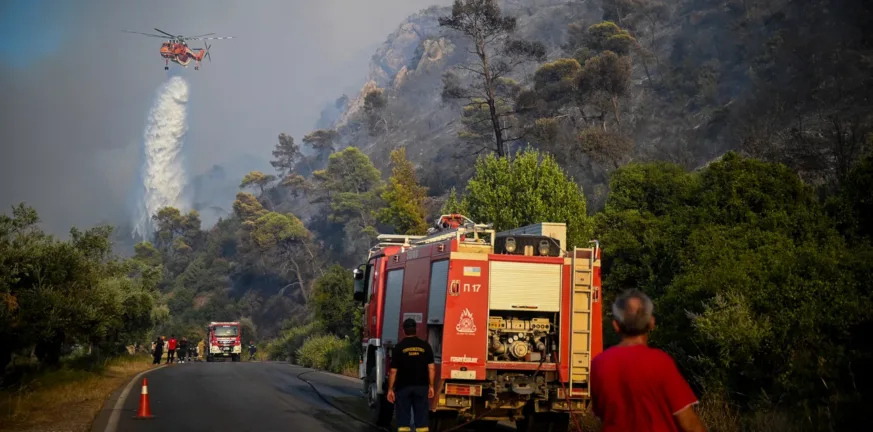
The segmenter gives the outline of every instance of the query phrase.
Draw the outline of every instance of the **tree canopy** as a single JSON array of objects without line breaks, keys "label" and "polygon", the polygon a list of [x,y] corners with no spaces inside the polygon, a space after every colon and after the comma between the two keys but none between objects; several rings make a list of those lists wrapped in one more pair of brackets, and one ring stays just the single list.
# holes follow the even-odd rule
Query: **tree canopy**
[{"label": "tree canopy", "polygon": [[[506,143],[518,138],[506,136],[512,125],[505,124],[504,119],[512,115],[508,102],[518,88],[508,76],[513,70],[526,61],[545,59],[545,49],[542,43],[510,39],[518,23],[514,16],[503,15],[495,0],[455,0],[450,15],[439,17],[439,24],[459,32],[470,40],[476,60],[466,65],[461,65],[460,69],[470,77],[466,81],[451,71],[444,76],[443,98],[467,100],[465,114],[471,109],[481,113],[480,118],[468,123],[468,127],[473,129],[474,142],[477,146],[491,150],[501,157],[506,154]],[[490,126],[490,136],[484,135],[485,124]]]},{"label": "tree canopy", "polygon": [[698,172],[688,173],[673,164],[632,164],[618,170],[613,177],[605,211],[596,216],[596,234],[604,246],[604,291],[609,299],[623,288],[640,288],[655,299],[659,325],[651,341],[675,354],[698,387],[714,394],[725,394],[742,403],[757,403],[773,393],[802,404],[841,393],[848,401],[858,401],[848,364],[870,353],[850,331],[869,319],[870,295],[865,279],[871,265],[859,265],[856,254],[868,252],[848,247],[811,188],[785,167],[729,154]]},{"label": "tree canopy", "polygon": [[496,230],[504,230],[540,222],[561,222],[567,224],[567,237],[568,247],[576,246],[583,247],[588,244],[591,228],[586,208],[587,204],[583,192],[562,170],[551,155],[530,149],[517,153],[513,160],[489,155],[478,160],[475,173],[468,183],[461,206],[470,218],[481,223],[493,223]]},{"label": "tree canopy", "polygon": [[396,231],[401,234],[418,235],[426,234],[428,226],[425,219],[427,215],[427,209],[425,205],[427,190],[418,184],[413,166],[406,158],[405,148],[401,148],[391,152],[392,174],[387,187],[381,196],[387,206],[378,215],[383,222],[393,225]]},{"label": "tree canopy", "polygon": [[42,363],[53,365],[76,344],[83,344],[107,355],[113,355],[124,351],[126,346],[141,343],[153,324],[152,315],[156,300],[154,271],[157,267],[154,261],[137,259],[121,260],[112,254],[111,243],[112,227],[98,226],[87,230],[71,229],[69,241],[61,241],[45,233],[38,227],[39,217],[36,210],[23,204],[13,207],[12,215],[0,214],[0,334],[0,366],[5,367],[15,354],[30,348]]}]

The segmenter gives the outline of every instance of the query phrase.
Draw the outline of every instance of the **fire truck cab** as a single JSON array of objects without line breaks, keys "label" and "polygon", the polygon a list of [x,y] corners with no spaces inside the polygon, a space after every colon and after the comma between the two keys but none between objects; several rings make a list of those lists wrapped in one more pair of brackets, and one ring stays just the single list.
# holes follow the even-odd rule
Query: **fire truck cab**
[{"label": "fire truck cab", "polygon": [[401,322],[411,317],[418,323],[417,336],[428,341],[434,349],[436,369],[435,396],[431,401],[431,430],[444,431],[466,424],[487,425],[502,421],[515,421],[518,431],[569,431],[570,413],[586,411],[589,403],[588,376],[591,359],[603,350],[600,293],[600,248],[596,239],[586,248],[567,246],[565,224],[542,223],[497,233],[488,225],[475,224],[463,215],[443,215],[426,236],[378,235],[379,243],[370,250],[367,262],[354,269],[355,299],[363,304],[361,378],[375,424],[390,425],[394,407],[386,399],[391,349],[401,338]]},{"label": "fire truck cab", "polygon": [[206,329],[207,334],[206,357],[206,362],[212,362],[217,358],[230,359],[234,362],[239,362],[241,357],[241,328],[239,322],[210,322]]}]

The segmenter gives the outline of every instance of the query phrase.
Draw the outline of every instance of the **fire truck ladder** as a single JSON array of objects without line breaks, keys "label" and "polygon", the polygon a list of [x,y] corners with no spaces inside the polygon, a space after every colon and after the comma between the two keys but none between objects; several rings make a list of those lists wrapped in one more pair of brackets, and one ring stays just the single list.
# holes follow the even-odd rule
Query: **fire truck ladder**
[{"label": "fire truck ladder", "polygon": [[571,396],[579,396],[586,395],[590,370],[591,356],[592,297],[593,293],[593,271],[596,251],[592,248],[581,248],[575,247],[573,251],[572,262],[572,292],[571,307],[572,311],[571,322],[570,365],[570,380],[568,390]]},{"label": "fire truck ladder", "polygon": [[377,246],[374,246],[374,250],[378,248],[393,245],[404,245],[409,246],[416,240],[424,238],[426,236],[414,235],[386,234],[381,234],[377,236],[378,243]]}]

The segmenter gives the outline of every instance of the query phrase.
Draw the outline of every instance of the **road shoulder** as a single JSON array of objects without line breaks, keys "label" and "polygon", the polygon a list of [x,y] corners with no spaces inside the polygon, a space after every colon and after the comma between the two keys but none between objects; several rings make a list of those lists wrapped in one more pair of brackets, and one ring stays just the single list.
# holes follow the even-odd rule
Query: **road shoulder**
[{"label": "road shoulder", "polygon": [[103,406],[95,418],[91,426],[90,432],[116,432],[120,416],[124,410],[124,404],[141,378],[150,373],[163,368],[168,364],[162,364],[160,366],[142,371],[131,378],[111,393],[104,402]]},{"label": "road shoulder", "polygon": [[[361,379],[331,372],[323,370],[307,368],[313,371],[313,373],[318,373],[343,379],[354,383],[361,384]],[[293,365],[299,367],[303,368],[303,366],[297,365]]]}]

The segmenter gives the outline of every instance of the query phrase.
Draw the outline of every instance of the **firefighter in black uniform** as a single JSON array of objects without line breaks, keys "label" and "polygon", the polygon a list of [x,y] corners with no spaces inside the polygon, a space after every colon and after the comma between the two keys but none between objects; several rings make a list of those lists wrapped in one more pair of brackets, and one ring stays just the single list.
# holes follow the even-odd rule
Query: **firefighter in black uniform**
[{"label": "firefighter in black uniform", "polygon": [[[432,348],[428,343],[416,336],[416,321],[412,319],[406,319],[403,323],[403,329],[406,337],[394,347],[391,360],[387,397],[388,401],[395,404],[396,422],[399,432],[411,431],[422,432],[428,431],[429,399],[434,397],[434,385],[435,373],[434,356]],[[416,427],[412,428],[413,419]],[[411,409],[413,418],[410,418]]]}]

